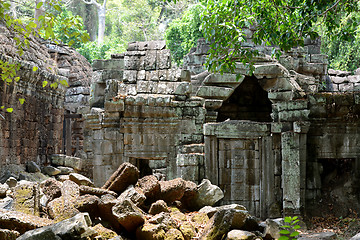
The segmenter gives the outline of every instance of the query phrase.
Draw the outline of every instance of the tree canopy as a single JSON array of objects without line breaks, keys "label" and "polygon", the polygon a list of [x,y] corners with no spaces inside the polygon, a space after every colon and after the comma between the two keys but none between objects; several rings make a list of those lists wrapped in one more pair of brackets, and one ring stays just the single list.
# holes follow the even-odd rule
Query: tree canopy
[{"label": "tree canopy", "polygon": [[[235,66],[234,62],[239,61],[244,63],[249,62],[256,52],[251,49],[244,46],[246,39],[245,29],[251,28],[253,30],[252,41],[256,44],[276,45],[281,50],[285,51],[289,50],[293,47],[304,45],[304,38],[309,37],[312,39],[319,37],[319,26],[325,26],[328,32],[332,32],[339,26],[341,18],[359,10],[359,4],[357,0],[206,0],[206,9],[203,13],[202,18],[202,28],[205,36],[210,45],[210,49],[207,64],[208,69],[214,71],[229,71],[233,70]],[[274,52],[274,56],[281,53]]]}]

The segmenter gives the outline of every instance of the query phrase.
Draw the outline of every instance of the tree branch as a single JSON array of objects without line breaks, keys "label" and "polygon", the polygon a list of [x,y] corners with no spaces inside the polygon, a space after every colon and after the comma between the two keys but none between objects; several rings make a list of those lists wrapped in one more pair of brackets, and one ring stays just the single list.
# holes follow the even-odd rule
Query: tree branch
[{"label": "tree branch", "polygon": [[[82,0],[82,2],[86,3],[84,4],[92,5],[92,4],[96,6],[98,8],[102,7],[101,6],[96,0],[92,0],[86,1],[87,0]],[[105,4],[106,2],[106,0],[105,0]]]}]

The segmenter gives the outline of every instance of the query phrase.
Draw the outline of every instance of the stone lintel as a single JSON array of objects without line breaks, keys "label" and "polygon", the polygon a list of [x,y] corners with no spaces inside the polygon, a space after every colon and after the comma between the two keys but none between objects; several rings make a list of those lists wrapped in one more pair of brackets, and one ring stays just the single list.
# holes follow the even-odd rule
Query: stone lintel
[{"label": "stone lintel", "polygon": [[220,123],[208,123],[204,125],[204,136],[215,136],[219,138],[251,138],[264,136],[269,135],[270,131],[270,124],[266,123],[261,123],[246,121],[231,120]]}]

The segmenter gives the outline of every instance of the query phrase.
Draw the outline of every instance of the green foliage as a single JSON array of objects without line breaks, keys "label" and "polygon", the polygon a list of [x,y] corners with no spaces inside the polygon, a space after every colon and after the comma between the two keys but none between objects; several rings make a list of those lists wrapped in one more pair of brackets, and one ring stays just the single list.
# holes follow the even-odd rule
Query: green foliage
[{"label": "green foliage", "polygon": [[[293,0],[284,1],[272,0],[207,0],[207,10],[203,12],[202,27],[206,38],[210,44],[210,48],[207,66],[209,70],[222,72],[225,71],[233,71],[235,67],[235,61],[239,61],[244,63],[251,62],[252,57],[257,53],[250,48],[245,47],[247,41],[244,29],[253,28],[252,40],[256,44],[276,45],[282,50],[286,51],[296,46],[300,46],[304,44],[304,39],[309,36],[313,39],[317,37],[316,24],[321,23],[331,30],[337,27],[337,21],[339,13],[346,14],[358,10],[357,0],[340,1],[338,0],[303,0],[305,1]],[[274,51],[274,55],[278,56],[281,54]]]},{"label": "green foliage", "polygon": [[167,46],[170,50],[172,55],[172,60],[176,62],[179,66],[182,64],[183,57],[188,53],[192,47],[194,47],[198,39],[204,36],[200,29],[201,23],[201,19],[200,17],[205,8],[203,4],[195,4],[197,5],[190,6],[188,10],[184,12],[182,18],[176,19],[170,23],[165,35]]},{"label": "green foliage", "polygon": [[89,41],[89,34],[84,30],[82,17],[78,16],[74,16],[70,11],[64,9],[54,18],[55,22],[53,30],[55,35],[56,39],[59,40],[63,43],[71,46],[75,48],[79,48],[85,43]]},{"label": "green foliage", "polygon": [[355,12],[348,15],[344,15],[340,20],[336,28],[331,31],[327,29],[323,29],[322,44],[322,53],[329,55],[329,67],[335,69],[347,71],[353,71],[360,67],[360,27],[358,24],[360,21],[360,13]]},{"label": "green foliage", "polygon": [[[45,14],[40,16],[37,20],[33,19],[28,19],[26,23],[19,19],[14,18],[9,14],[10,8],[10,4],[4,1],[0,1],[0,18],[14,34],[13,39],[15,42],[17,48],[17,52],[21,57],[24,53],[24,49],[30,46],[29,38],[32,34],[36,36],[39,34],[45,39],[57,42],[57,38],[54,29],[55,24],[59,24],[60,21],[62,25],[60,34],[75,38],[74,42],[80,39],[80,41],[87,41],[89,37],[88,37],[87,33],[77,31],[81,26],[81,22],[78,18],[69,16],[67,17],[57,18],[53,12],[61,12],[60,2],[57,0],[48,0],[46,3],[48,7],[53,9],[53,11],[45,11]],[[20,81],[20,77],[17,76],[17,72],[20,68],[19,64],[0,60],[0,75],[2,80],[9,85],[14,82]],[[58,86],[58,82],[66,86],[66,84],[62,81],[56,80],[56,82],[51,83],[50,87],[55,88]],[[9,113],[13,112],[13,108],[9,107],[1,106],[0,110],[6,109]],[[48,81],[43,81],[41,86],[45,87],[48,85]],[[42,7],[43,3],[41,2],[35,7],[38,9]],[[20,104],[24,104],[25,99],[19,98]],[[39,67],[34,66],[32,71],[37,71]],[[0,114],[3,119],[4,117]],[[70,40],[69,44],[71,44]]]},{"label": "green foliage", "polygon": [[297,224],[299,221],[297,216],[293,216],[295,217],[285,217],[284,220],[285,223],[282,227],[281,225],[282,230],[280,230],[280,235],[282,236],[278,239],[281,240],[295,240],[299,234],[300,233],[296,230],[299,230],[301,227]]}]

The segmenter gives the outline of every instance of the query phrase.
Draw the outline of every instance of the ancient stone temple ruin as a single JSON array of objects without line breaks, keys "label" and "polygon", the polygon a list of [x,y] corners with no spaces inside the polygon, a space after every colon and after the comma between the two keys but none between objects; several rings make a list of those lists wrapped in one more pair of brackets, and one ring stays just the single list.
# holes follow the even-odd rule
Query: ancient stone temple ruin
[{"label": "ancient stone temple ruin", "polygon": [[360,94],[357,90],[360,83],[360,75],[344,77],[327,76],[327,56],[320,54],[319,42],[308,40],[304,48],[293,49],[277,60],[269,57],[272,47],[254,46],[261,53],[255,60],[253,75],[248,67],[238,63],[234,74],[226,73],[222,75],[205,71],[203,67],[208,47],[203,41],[185,57],[183,69],[171,67],[170,52],[162,41],[130,43],[127,51],[123,54],[113,55],[111,60],[98,60],[93,64],[94,71],[90,102],[91,112],[85,116],[85,140],[84,145],[89,161],[93,163],[93,179],[97,185],[102,185],[109,175],[123,162],[131,162],[140,169],[141,175],[156,174],[170,179],[178,177],[197,182],[204,178],[221,187],[226,195],[222,203],[238,203],[243,205],[252,213],[260,217],[276,217],[282,214],[297,214],[306,208],[315,210],[320,198],[329,201],[325,204],[341,203],[346,191],[353,207],[358,208],[359,202],[356,198],[357,188],[354,184],[358,177],[360,148],[356,147],[360,138],[358,131],[360,107]]},{"label": "ancient stone temple ruin", "polygon": [[[0,104],[14,106],[14,113],[5,115],[5,120],[0,121],[0,167],[10,164],[25,164],[31,160],[41,165],[54,164],[56,158],[72,158],[81,163],[78,170],[92,178],[97,186],[101,186],[122,163],[130,162],[140,170],[140,176],[154,174],[160,179],[173,179],[179,177],[199,183],[204,177],[221,188],[225,195],[222,204],[235,203],[244,205],[250,213],[262,218],[310,212],[316,214],[320,211],[332,211],[345,214],[349,209],[360,210],[360,202],[357,197],[359,190],[356,183],[359,177],[360,136],[359,130],[360,98],[360,76],[340,71],[327,71],[327,56],[320,54],[318,41],[306,41],[305,47],[293,49],[278,59],[270,58],[273,47],[255,46],[248,42],[248,46],[259,50],[260,54],[254,58],[253,72],[248,65],[236,64],[235,73],[216,74],[205,71],[204,64],[209,46],[202,40],[185,58],[183,68],[172,67],[170,53],[163,41],[137,42],[129,44],[128,49],[124,54],[114,54],[111,59],[94,61],[93,71],[83,57],[70,48],[41,43],[35,39],[31,39],[31,47],[23,57],[17,56],[9,33],[4,29],[0,39],[3,44],[1,59],[21,62],[20,82],[10,86],[2,82]],[[42,81],[52,82],[56,79],[66,79],[69,83],[69,88],[42,88]],[[24,95],[29,105],[19,105],[18,97]],[[32,72],[33,66],[38,66],[40,71]]]}]

